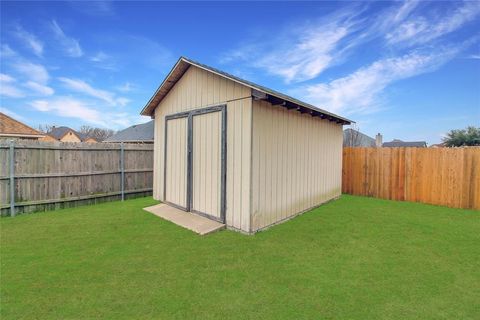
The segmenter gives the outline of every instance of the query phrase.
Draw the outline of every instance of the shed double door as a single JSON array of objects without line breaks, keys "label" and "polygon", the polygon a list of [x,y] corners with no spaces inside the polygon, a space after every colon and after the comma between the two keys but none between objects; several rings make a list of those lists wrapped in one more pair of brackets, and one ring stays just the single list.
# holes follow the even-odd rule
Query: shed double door
[{"label": "shed double door", "polygon": [[184,210],[193,212],[221,222],[225,222],[226,136],[226,111],[225,106],[217,106],[169,116],[166,117],[165,174],[164,200],[168,203]]}]

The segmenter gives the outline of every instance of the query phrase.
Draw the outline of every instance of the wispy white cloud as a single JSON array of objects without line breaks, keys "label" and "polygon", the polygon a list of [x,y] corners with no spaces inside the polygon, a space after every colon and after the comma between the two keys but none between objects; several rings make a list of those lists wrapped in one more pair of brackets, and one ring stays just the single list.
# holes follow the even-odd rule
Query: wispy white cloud
[{"label": "wispy white cloud", "polygon": [[[479,16],[480,12],[480,4],[474,1],[449,3],[450,11],[431,7],[429,2],[411,1],[393,2],[372,16],[369,4],[348,6],[339,12],[334,12],[321,19],[293,29],[287,33],[281,31],[285,26],[279,28],[278,36],[264,37],[250,41],[227,53],[221,59],[222,64],[235,62],[237,68],[240,63],[245,70],[260,69],[277,76],[288,82],[300,82],[309,80],[311,84],[294,86],[289,92],[314,104],[335,112],[344,112],[348,114],[357,114],[374,112],[383,109],[386,89],[395,82],[436,70],[479,39],[464,37],[460,40],[448,39],[447,35],[461,28]],[[314,80],[327,69],[342,64],[353,54],[358,53],[371,44],[378,51],[378,56],[347,74],[336,79],[325,81]]]},{"label": "wispy white cloud", "polygon": [[293,80],[300,81],[311,79],[318,75],[333,64],[335,59],[339,57],[334,54],[341,40],[349,34],[351,26],[334,23],[328,25],[323,25],[313,28],[308,28],[302,32],[303,34],[296,43],[292,43],[291,48],[281,52],[274,52],[267,55],[258,62],[257,65],[264,68],[272,74],[278,75],[282,77],[288,82]]},{"label": "wispy white cloud", "polygon": [[94,88],[83,80],[66,78],[64,77],[60,77],[59,80],[68,88],[81,93],[97,98],[106,102],[113,105],[114,103],[114,94],[105,90],[98,89]]},{"label": "wispy white cloud", "polygon": [[[283,79],[287,82],[300,82],[313,79],[329,68],[342,64],[346,59],[363,45],[372,40],[380,39],[390,45],[405,44],[412,46],[428,45],[433,41],[460,28],[477,17],[480,13],[480,4],[476,1],[454,3],[455,8],[443,14],[429,8],[429,4],[419,1],[410,0],[402,2],[393,2],[386,8],[379,11],[374,15],[363,13],[370,13],[368,4],[362,6],[357,4],[344,7],[340,10],[329,14],[317,21],[310,21],[300,26],[280,26],[278,34],[270,37],[260,37],[256,40],[248,41],[236,48],[224,54],[221,58],[222,63],[245,62],[248,66],[264,70]],[[282,31],[285,27],[289,31]],[[427,17],[422,13],[427,12]]]},{"label": "wispy white cloud", "polygon": [[43,42],[38,39],[35,35],[29,32],[24,29],[19,25],[16,25],[16,27],[14,31],[15,36],[19,39],[28,47],[33,51],[33,53],[39,57],[42,57],[44,48],[44,46]]},{"label": "wispy white cloud", "polygon": [[308,80],[316,77],[325,70],[334,65],[344,58],[343,50],[350,44],[346,41],[359,30],[360,21],[358,15],[361,10],[356,12],[353,8],[330,14],[320,20],[306,23],[300,26],[293,27],[289,26],[288,30],[279,32],[279,35],[273,37],[269,40],[252,41],[226,53],[221,59],[223,63],[235,61],[246,61],[251,65],[265,70],[270,73],[281,77],[287,82]]},{"label": "wispy white cloud", "polygon": [[22,90],[15,86],[8,84],[2,84],[1,88],[0,89],[0,95],[3,96],[13,98],[22,98],[26,96],[25,92],[22,91]]},{"label": "wispy white cloud", "polygon": [[81,119],[85,121],[99,125],[105,125],[105,123],[102,119],[102,114],[97,110],[86,105],[83,101],[75,99],[71,97],[60,97],[50,100],[34,100],[29,104],[35,109],[42,112],[48,112],[52,113],[57,116]]},{"label": "wispy white cloud", "polygon": [[123,113],[117,113],[113,115],[109,115],[108,118],[109,124],[112,128],[116,128],[116,129],[120,128],[123,129],[132,125],[137,124],[144,123],[149,121],[152,120],[148,117],[133,114],[125,113],[127,112]]},{"label": "wispy white cloud", "polygon": [[121,85],[116,87],[116,89],[122,92],[131,92],[134,88],[135,87],[132,83],[128,82],[125,83]]},{"label": "wispy white cloud", "polygon": [[[8,64],[15,76],[16,77],[2,73],[0,75],[1,87],[2,95],[13,98],[22,98],[31,95],[38,95],[38,94],[46,96],[51,95],[55,92],[53,89],[47,85],[50,78],[50,76],[45,66],[35,63],[29,61],[16,53],[7,46],[6,45],[8,56]],[[30,90],[22,90],[21,87],[25,88]]]},{"label": "wispy white cloud", "polygon": [[113,106],[125,106],[130,100],[123,97],[116,97],[115,93],[108,91],[94,88],[91,85],[84,81],[79,79],[74,79],[63,77],[58,78],[67,88],[86,95],[99,99]]},{"label": "wispy white cloud", "polygon": [[26,78],[30,80],[38,83],[43,84],[47,83],[49,79],[49,74],[47,70],[43,65],[34,63],[21,59],[13,64],[12,66],[17,72],[22,74]]},{"label": "wispy white cloud", "polygon": [[64,50],[66,55],[72,57],[79,57],[83,56],[83,51],[79,43],[79,41],[73,38],[66,35],[63,30],[55,20],[52,20],[51,24],[51,28],[58,42]]},{"label": "wispy white cloud", "polygon": [[480,54],[473,54],[469,56],[466,58],[473,59],[480,59]]},{"label": "wispy white cloud", "polygon": [[314,79],[327,69],[342,63],[361,45],[376,38],[383,37],[386,32],[400,25],[411,16],[418,6],[418,1],[404,1],[406,2],[395,3],[373,16],[364,16],[368,9],[368,5],[354,4],[329,14],[318,20],[286,27],[287,31],[282,31],[282,26],[276,36],[249,41],[223,55],[221,59],[222,63],[245,61],[251,66],[265,70],[271,74],[279,76],[287,82],[299,82]]},{"label": "wispy white cloud", "polygon": [[87,8],[88,9],[90,14],[97,15],[110,15],[114,14],[114,11],[113,0],[109,1],[107,0],[103,0],[101,1],[93,1],[88,3]]},{"label": "wispy white cloud", "polygon": [[16,79],[9,75],[2,73],[0,73],[0,95],[5,97],[16,98],[21,98],[25,96],[25,93],[20,89],[16,83]]},{"label": "wispy white cloud", "polygon": [[[44,65],[31,62],[12,50],[8,46],[2,47],[2,51],[5,47],[8,54],[8,64],[15,76],[15,79],[13,76],[5,74],[0,74],[0,79],[2,83],[2,95],[14,98],[19,98],[34,95],[39,95],[48,96],[54,94],[54,89],[47,85],[51,76]],[[20,87],[25,88],[29,90],[22,90]]]},{"label": "wispy white cloud", "polygon": [[128,105],[128,104],[131,100],[127,98],[123,97],[119,97],[115,99],[116,103],[121,106],[123,107],[127,105]]},{"label": "wispy white cloud", "polygon": [[36,93],[41,94],[39,95],[49,96],[54,94],[54,89],[48,86],[32,81],[27,81],[24,86],[32,90]]},{"label": "wispy white cloud", "polygon": [[93,64],[96,67],[107,70],[113,71],[117,71],[117,67],[115,61],[115,59],[111,56],[102,51],[99,51],[94,55],[89,58],[89,59]]},{"label": "wispy white cloud", "polygon": [[17,55],[15,51],[7,44],[2,44],[0,48],[0,57],[5,58],[9,58],[14,57]]},{"label": "wispy white cloud", "polygon": [[388,15],[387,19],[384,20],[385,23],[400,23],[406,19],[418,6],[420,1],[416,0],[407,0],[402,3],[400,7],[396,10],[389,12]]},{"label": "wispy white cloud", "polygon": [[125,112],[111,112],[102,110],[95,102],[89,102],[85,100],[79,99],[69,96],[59,96],[51,99],[41,99],[32,101],[28,104],[37,111],[44,112],[54,116],[79,119],[83,122],[86,122],[95,125],[116,129],[124,128],[137,122],[138,116],[129,114]]},{"label": "wispy white cloud", "polygon": [[102,51],[98,51],[94,56],[90,57],[90,60],[94,62],[102,62],[108,59],[110,56],[106,54]]},{"label": "wispy white cloud", "polygon": [[110,16],[115,14],[114,6],[112,1],[103,0],[101,1],[85,1],[81,2],[75,1],[71,1],[70,4],[72,7],[85,14],[93,16]]},{"label": "wispy white cloud", "polygon": [[480,13],[480,3],[476,1],[461,2],[461,5],[445,14],[439,14],[434,11],[430,11],[425,15],[414,15],[406,20],[391,32],[386,33],[385,38],[389,44],[400,44],[413,45],[426,43],[433,40],[455,31],[464,25],[475,19]]},{"label": "wispy white cloud", "polygon": [[325,106],[326,108],[335,112],[343,112],[349,114],[367,113],[372,112],[381,107],[380,102],[382,93],[388,86],[397,81],[435,70],[455,56],[458,52],[459,48],[444,48],[438,52],[430,53],[413,52],[399,57],[381,59],[346,76],[332,81],[328,83],[322,83],[305,86],[297,90],[296,93],[303,96],[310,102],[319,106]]},{"label": "wispy white cloud", "polygon": [[16,80],[16,79],[9,75],[8,74],[0,73],[0,82],[3,83],[8,83],[15,82]]}]

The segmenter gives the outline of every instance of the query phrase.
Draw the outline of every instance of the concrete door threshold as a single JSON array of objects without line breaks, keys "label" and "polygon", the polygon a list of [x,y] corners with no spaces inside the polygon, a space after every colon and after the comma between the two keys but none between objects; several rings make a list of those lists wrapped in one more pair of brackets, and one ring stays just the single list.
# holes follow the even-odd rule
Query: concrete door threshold
[{"label": "concrete door threshold", "polygon": [[160,204],[144,208],[143,209],[157,216],[174,223],[185,228],[195,232],[201,235],[205,235],[225,228],[225,224],[188,212],[179,209],[165,204]]}]

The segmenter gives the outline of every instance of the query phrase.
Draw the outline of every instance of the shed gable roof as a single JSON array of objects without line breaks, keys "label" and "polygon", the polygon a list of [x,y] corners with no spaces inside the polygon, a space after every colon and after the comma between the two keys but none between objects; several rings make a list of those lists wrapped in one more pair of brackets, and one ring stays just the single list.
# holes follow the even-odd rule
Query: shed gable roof
[{"label": "shed gable roof", "polygon": [[191,65],[241,84],[250,88],[257,92],[275,105],[282,105],[290,109],[296,108],[303,113],[309,113],[313,116],[319,116],[323,118],[343,124],[351,124],[353,121],[322,109],[279,92],[232,75],[222,71],[194,61],[184,57],[180,57],[179,59],[151,98],[140,113],[143,115],[152,116],[155,109],[158,105],[183,75]]}]

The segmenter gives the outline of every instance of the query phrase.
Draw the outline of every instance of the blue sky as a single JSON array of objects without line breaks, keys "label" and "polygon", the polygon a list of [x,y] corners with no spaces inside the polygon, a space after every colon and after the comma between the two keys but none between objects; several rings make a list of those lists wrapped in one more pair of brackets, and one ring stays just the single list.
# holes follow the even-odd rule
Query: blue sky
[{"label": "blue sky", "polygon": [[480,126],[480,1],[452,2],[245,2],[176,2],[11,2],[1,1],[1,110],[36,128],[39,124],[67,125],[77,129],[83,124],[117,129],[150,120],[138,114],[178,58],[182,55],[277,90],[357,121],[360,130],[372,136],[381,131],[385,141],[395,138],[406,140],[425,140],[430,143],[438,143],[446,131],[471,125]]}]

